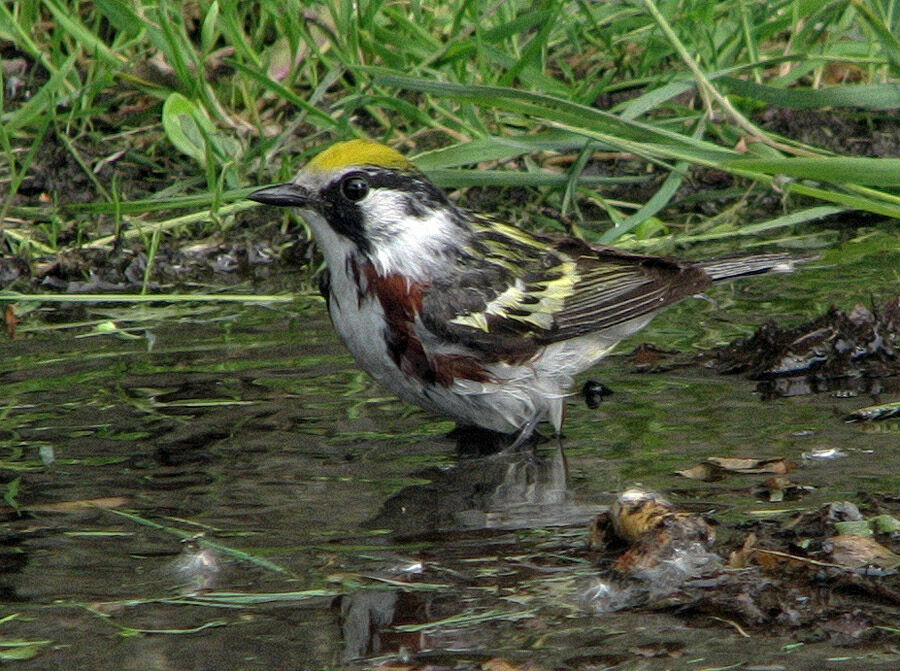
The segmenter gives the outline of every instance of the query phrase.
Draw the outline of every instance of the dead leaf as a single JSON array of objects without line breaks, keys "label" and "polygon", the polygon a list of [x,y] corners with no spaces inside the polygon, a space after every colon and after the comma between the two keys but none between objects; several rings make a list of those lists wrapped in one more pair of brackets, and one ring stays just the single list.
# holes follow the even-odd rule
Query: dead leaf
[{"label": "dead leaf", "polygon": [[618,571],[626,572],[653,567],[679,553],[688,554],[702,554],[699,549],[711,547],[715,539],[715,528],[700,515],[679,510],[661,496],[653,492],[634,488],[623,492],[610,509],[612,526],[616,536],[629,544],[629,549],[619,557],[615,564]]},{"label": "dead leaf", "polygon": [[811,487],[798,485],[787,478],[782,476],[773,476],[761,484],[756,486],[751,489],[751,494],[757,497],[763,498],[771,502],[780,502],[786,500],[796,500],[809,493],[813,488]]},{"label": "dead leaf", "polygon": [[121,601],[115,601],[111,602],[92,602],[88,605],[91,609],[97,612],[108,615],[118,614],[127,609],[127,605]]},{"label": "dead leaf", "polygon": [[862,568],[866,566],[876,566],[883,569],[892,569],[900,566],[900,556],[870,537],[843,534],[829,538],[826,542],[830,547],[830,558],[835,563],[850,568]]},{"label": "dead leaf", "polygon": [[613,527],[616,534],[622,540],[633,542],[645,533],[658,527],[664,518],[674,513],[675,509],[667,500],[653,492],[636,488],[627,490],[618,497],[610,510]]},{"label": "dead leaf", "polygon": [[713,463],[700,463],[687,469],[676,471],[676,475],[680,475],[687,478],[708,482],[724,479],[726,471]]},{"label": "dead leaf", "polygon": [[764,570],[771,571],[776,569],[783,560],[782,556],[757,548],[754,557],[756,561]]},{"label": "dead leaf", "polygon": [[636,364],[643,365],[655,364],[665,357],[678,354],[679,350],[667,350],[648,343],[644,343],[636,347],[631,354]]},{"label": "dead leaf", "polygon": [[727,567],[734,569],[741,569],[746,568],[752,565],[755,559],[757,538],[753,532],[746,536],[741,548],[730,552]]},{"label": "dead leaf", "polygon": [[785,474],[794,469],[797,465],[780,457],[764,459],[723,457],[711,457],[702,462],[689,468],[678,471],[675,473],[687,478],[705,481],[716,481],[724,478],[727,473],[756,474],[766,473]]},{"label": "dead leaf", "polygon": [[765,459],[720,457],[711,457],[706,460],[728,471],[749,474],[769,473],[778,474],[786,474],[797,466],[781,457],[769,458]]},{"label": "dead leaf", "polygon": [[856,83],[865,81],[867,75],[865,70],[856,64],[844,63],[830,62],[825,65],[823,76],[824,81],[828,84],[839,84]]},{"label": "dead leaf", "polygon": [[5,311],[5,323],[8,335],[10,339],[14,339],[16,336],[16,327],[21,323],[15,312],[15,306],[11,304],[7,304]]}]

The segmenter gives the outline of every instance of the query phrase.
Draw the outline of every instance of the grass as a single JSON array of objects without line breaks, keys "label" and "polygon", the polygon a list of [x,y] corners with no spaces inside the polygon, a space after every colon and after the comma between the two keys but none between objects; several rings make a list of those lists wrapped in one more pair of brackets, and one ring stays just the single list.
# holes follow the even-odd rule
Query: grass
[{"label": "grass", "polygon": [[[504,188],[493,204],[514,219],[559,229],[559,220],[539,214],[544,206],[565,215],[568,229],[600,242],[662,250],[688,240],[792,239],[791,245],[811,245],[836,216],[864,213],[867,223],[900,216],[900,158],[866,155],[778,134],[759,123],[772,103],[792,113],[825,112],[876,129],[900,109],[900,4],[895,0],[665,1],[597,2],[556,0],[502,2],[455,0],[440,3],[328,0],[319,3],[210,1],[14,0],[0,6],[0,47],[4,56],[0,140],[0,252],[36,263],[79,249],[133,245],[149,256],[142,292],[149,289],[158,248],[252,226],[255,206],[241,199],[255,186],[287,179],[312,153],[334,140],[363,135],[392,143],[410,155],[443,186]],[[706,170],[726,174],[727,189],[711,191],[715,212],[697,211],[688,185]],[[758,206],[774,193],[786,205],[775,210]],[[527,187],[524,204],[508,194]]]}]

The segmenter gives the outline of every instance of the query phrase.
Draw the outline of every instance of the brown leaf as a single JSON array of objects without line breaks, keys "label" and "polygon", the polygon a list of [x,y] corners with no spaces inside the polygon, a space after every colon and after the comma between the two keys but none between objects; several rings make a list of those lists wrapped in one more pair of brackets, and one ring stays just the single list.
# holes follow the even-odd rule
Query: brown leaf
[{"label": "brown leaf", "polygon": [[831,559],[834,563],[851,568],[861,568],[867,566],[875,566],[885,569],[892,569],[900,566],[900,556],[870,537],[843,534],[831,537],[828,541],[831,547],[830,554]]},{"label": "brown leaf", "polygon": [[14,339],[16,336],[16,328],[20,322],[19,318],[15,315],[15,306],[11,304],[7,304],[5,311],[5,323],[8,335],[10,339]]},{"label": "brown leaf", "polygon": [[712,463],[700,463],[687,469],[676,471],[676,474],[687,478],[709,482],[723,479],[725,475],[724,469]]},{"label": "brown leaf", "polygon": [[727,567],[735,569],[740,569],[750,567],[755,559],[757,538],[753,532],[746,536],[741,548],[730,552]]},{"label": "brown leaf", "polygon": [[764,482],[752,488],[751,492],[754,496],[767,499],[770,502],[780,502],[786,500],[796,500],[809,493],[813,488],[811,487],[798,485],[786,477],[780,476],[773,476]]},{"label": "brown leaf", "polygon": [[785,474],[794,469],[797,465],[780,457],[764,459],[724,457],[711,457],[702,462],[689,468],[675,472],[677,475],[703,481],[713,481],[723,479],[728,472],[747,474],[758,474],[762,473]]},{"label": "brown leaf", "polygon": [[780,564],[783,560],[783,558],[777,555],[758,548],[755,554],[755,561],[765,570],[771,571],[779,567]]},{"label": "brown leaf", "polygon": [[661,526],[666,519],[678,513],[677,509],[659,494],[651,491],[634,488],[621,493],[612,506],[610,512],[614,531],[619,538],[632,543],[644,534]]},{"label": "brown leaf", "polygon": [[789,472],[794,469],[796,465],[780,457],[761,459],[747,458],[715,457],[711,457],[706,460],[728,471],[750,474],[765,473],[784,474]]},{"label": "brown leaf", "polygon": [[611,508],[612,526],[617,536],[629,544],[629,549],[619,557],[615,564],[617,570],[625,572],[654,567],[678,553],[703,554],[697,549],[711,547],[715,538],[715,529],[700,515],[679,510],[655,492],[638,489],[630,489],[621,494]]}]

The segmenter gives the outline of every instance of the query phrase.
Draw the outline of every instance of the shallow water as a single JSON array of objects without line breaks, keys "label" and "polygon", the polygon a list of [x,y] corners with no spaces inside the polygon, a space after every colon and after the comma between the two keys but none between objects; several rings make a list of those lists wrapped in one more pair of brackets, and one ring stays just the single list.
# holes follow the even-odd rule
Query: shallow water
[{"label": "shallow water", "polygon": [[[760,401],[751,381],[695,368],[636,375],[625,357],[612,357],[590,373],[616,391],[595,411],[573,396],[566,419],[565,464],[551,441],[537,448],[538,456],[460,458],[447,434],[453,424],[399,403],[358,371],[337,341],[319,300],[276,306],[86,306],[24,313],[17,339],[4,341],[0,363],[0,481],[6,501],[0,561],[0,658],[19,658],[17,669],[44,669],[357,668],[380,661],[472,669],[493,657],[573,668],[649,668],[646,650],[694,669],[752,662],[796,668],[830,659],[864,660],[869,667],[897,668],[896,645],[842,649],[830,643],[799,643],[786,632],[761,639],[719,622],[677,619],[667,612],[593,614],[582,602],[596,569],[586,546],[588,520],[625,488],[640,483],[723,520],[782,519],[788,512],[832,501],[900,491],[900,434],[896,423],[846,424],[843,415],[873,402],[871,398],[822,396]],[[879,245],[839,266],[824,263],[789,278],[760,278],[714,290],[711,302],[689,301],[661,316],[638,339],[667,347],[708,347],[753,330],[768,314],[801,322],[835,303],[844,307],[897,293],[900,255]],[[802,501],[762,502],[749,489],[767,476],[739,476],[708,484],[672,475],[710,456],[787,457],[801,466],[790,477],[813,490]],[[806,453],[840,447],[841,459],[805,458]],[[126,332],[104,333],[96,326],[112,321]]]}]

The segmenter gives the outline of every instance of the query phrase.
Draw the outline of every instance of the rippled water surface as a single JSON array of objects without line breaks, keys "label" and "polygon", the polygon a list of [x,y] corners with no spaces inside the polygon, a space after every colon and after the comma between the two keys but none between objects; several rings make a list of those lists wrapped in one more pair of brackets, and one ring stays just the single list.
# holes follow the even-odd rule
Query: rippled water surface
[{"label": "rippled water surface", "polygon": [[[384,661],[406,668],[477,668],[493,656],[566,668],[648,668],[634,649],[677,650],[687,669],[760,661],[796,669],[813,660],[848,657],[878,668],[897,668],[896,646],[842,650],[827,643],[799,645],[787,634],[761,640],[722,623],[689,624],[667,612],[592,614],[581,598],[596,568],[586,545],[588,521],[626,487],[641,483],[725,520],[771,518],[832,501],[900,491],[900,435],[895,424],[846,424],[841,416],[874,401],[867,397],[815,396],[762,402],[748,380],[692,367],[638,375],[623,357],[613,357],[589,374],[616,391],[594,411],[573,397],[566,422],[565,464],[551,440],[531,455],[460,458],[447,435],[453,424],[397,402],[360,372],[339,344],[318,300],[274,306],[194,305],[19,307],[23,320],[15,340],[3,339],[0,357],[0,480],[5,498],[0,556],[0,654],[24,669],[161,669],[354,668]],[[823,263],[795,277],[762,278],[716,289],[713,302],[689,301],[661,316],[639,339],[687,351],[750,333],[769,313],[797,323],[836,303],[844,307],[897,293],[900,254],[876,250],[839,266]],[[791,476],[812,489],[800,502],[762,502],[749,491],[762,477],[702,483],[672,475],[708,456],[784,456],[802,467]],[[808,459],[804,454],[840,447],[839,459]]]}]

